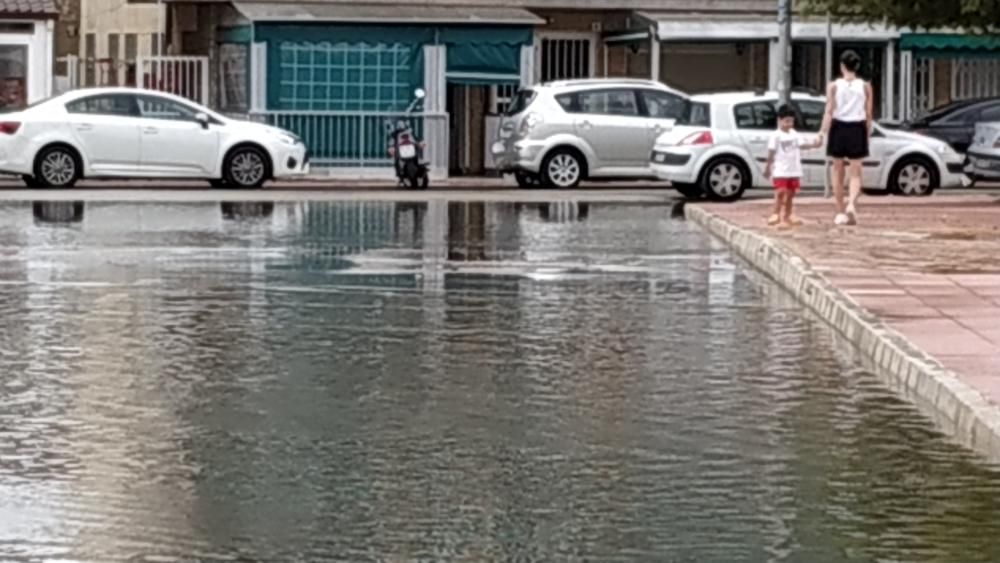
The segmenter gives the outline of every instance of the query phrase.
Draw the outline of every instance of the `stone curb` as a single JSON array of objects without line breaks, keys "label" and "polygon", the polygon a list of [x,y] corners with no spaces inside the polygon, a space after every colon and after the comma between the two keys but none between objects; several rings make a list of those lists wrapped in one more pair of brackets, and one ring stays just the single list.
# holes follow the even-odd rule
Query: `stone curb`
[{"label": "stone curb", "polygon": [[964,383],[932,357],[857,303],[816,271],[803,259],[769,237],[741,228],[697,205],[686,205],[685,217],[724,241],[740,256],[776,282],[824,320],[850,342],[879,369],[875,371],[895,390],[914,402],[935,420],[943,430],[964,445],[987,457],[990,461],[1000,463],[1000,410],[975,389]]}]

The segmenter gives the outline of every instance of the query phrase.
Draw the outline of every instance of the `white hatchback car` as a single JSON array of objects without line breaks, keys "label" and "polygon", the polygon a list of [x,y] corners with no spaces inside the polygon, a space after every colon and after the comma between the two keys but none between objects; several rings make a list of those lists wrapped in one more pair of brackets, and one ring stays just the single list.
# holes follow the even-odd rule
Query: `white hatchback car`
[{"label": "white hatchback car", "polygon": [[309,169],[309,155],[301,139],[289,132],[267,125],[227,118],[181,97],[154,91],[124,88],[103,88],[72,91],[33,105],[20,112],[0,115],[0,172],[18,175],[31,187],[69,187],[82,178],[143,178],[204,179],[219,187],[255,188],[272,179],[305,175]]},{"label": "white hatchback car", "polygon": [[[770,187],[770,182],[762,176],[768,153],[767,144],[770,136],[777,127],[776,109],[778,93],[741,92],[693,96],[692,103],[703,106],[698,112],[709,116],[709,122],[703,125],[689,126],[679,125],[657,138],[651,156],[650,167],[660,179],[670,181],[677,190],[687,197],[696,198],[704,196],[721,201],[736,201],[750,187]],[[869,189],[885,189],[906,195],[928,195],[939,187],[958,187],[969,183],[963,171],[964,157],[956,152],[945,142],[925,136],[893,130],[876,124],[871,140],[870,157],[863,162],[863,185]],[[799,112],[797,131],[805,135],[818,135],[825,111],[825,98],[796,92],[791,99]],[[825,148],[803,151],[803,186],[824,186],[826,172]]]}]

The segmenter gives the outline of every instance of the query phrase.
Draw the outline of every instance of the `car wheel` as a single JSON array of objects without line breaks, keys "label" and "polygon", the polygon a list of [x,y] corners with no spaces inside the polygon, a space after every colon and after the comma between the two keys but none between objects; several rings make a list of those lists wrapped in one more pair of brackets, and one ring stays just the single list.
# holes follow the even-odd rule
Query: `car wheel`
[{"label": "car wheel", "polygon": [[556,149],[545,158],[542,167],[542,178],[545,186],[563,189],[576,188],[583,179],[585,173],[583,160],[576,151],[569,149]]},{"label": "car wheel", "polygon": [[889,179],[889,187],[891,192],[906,196],[927,196],[933,193],[936,187],[936,175],[933,165],[923,158],[917,157],[907,157],[902,160],[894,167]]},{"label": "car wheel", "polygon": [[710,162],[702,171],[700,184],[701,189],[711,200],[729,202],[739,200],[743,194],[750,186],[751,178],[744,164],[738,159],[734,157],[722,157]]},{"label": "car wheel", "polygon": [[694,200],[703,198],[705,194],[701,187],[695,184],[687,184],[675,183],[671,186],[685,198]]},{"label": "car wheel", "polygon": [[540,187],[541,182],[538,175],[522,171],[516,171],[514,176],[518,186],[523,189],[531,189]]},{"label": "car wheel", "polygon": [[80,158],[72,148],[60,145],[44,148],[36,158],[34,169],[34,180],[39,187],[66,188],[72,187],[81,176]]},{"label": "car wheel", "polygon": [[249,189],[260,188],[268,178],[269,166],[267,157],[261,150],[255,147],[239,147],[230,152],[226,159],[223,170],[225,183],[232,187]]}]

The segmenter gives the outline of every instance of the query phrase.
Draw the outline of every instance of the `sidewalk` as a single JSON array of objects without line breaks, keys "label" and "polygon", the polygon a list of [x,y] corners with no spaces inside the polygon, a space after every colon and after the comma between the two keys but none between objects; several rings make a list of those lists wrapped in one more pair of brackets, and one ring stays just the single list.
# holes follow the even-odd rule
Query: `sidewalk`
[{"label": "sidewalk", "polygon": [[836,229],[832,224],[832,202],[819,199],[803,199],[797,213],[807,224],[792,232],[777,231],[763,225],[771,202],[749,202],[737,205],[703,205],[704,209],[736,225],[780,241],[840,290],[944,365],[964,383],[981,392],[994,406],[1000,406],[1000,199],[980,196],[972,197],[937,197],[920,199],[865,197],[860,208],[861,226]]}]

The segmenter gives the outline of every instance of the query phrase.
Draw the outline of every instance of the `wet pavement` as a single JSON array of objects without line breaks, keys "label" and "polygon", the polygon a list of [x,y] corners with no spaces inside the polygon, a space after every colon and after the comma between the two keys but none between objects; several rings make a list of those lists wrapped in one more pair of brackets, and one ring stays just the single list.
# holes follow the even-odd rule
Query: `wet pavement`
[{"label": "wet pavement", "polygon": [[[788,244],[834,284],[959,376],[959,378],[1000,407],[1000,216],[1000,197],[933,198],[929,199],[865,198],[861,225],[856,228],[836,228],[830,223],[830,202],[806,200],[799,208],[799,214],[808,221],[804,227],[791,232],[769,231]],[[711,206],[712,211],[742,226],[768,231],[761,219],[769,213],[768,204],[758,203],[739,206]]]},{"label": "wet pavement", "polygon": [[1000,559],[1000,471],[943,438],[931,423],[866,372],[826,327],[742,269],[722,246],[660,205],[439,202],[0,202],[0,560],[676,561],[720,562],[993,561]]}]

